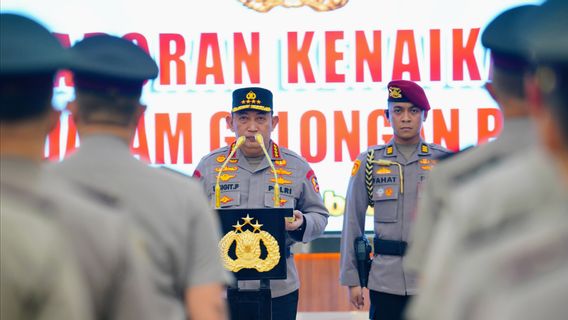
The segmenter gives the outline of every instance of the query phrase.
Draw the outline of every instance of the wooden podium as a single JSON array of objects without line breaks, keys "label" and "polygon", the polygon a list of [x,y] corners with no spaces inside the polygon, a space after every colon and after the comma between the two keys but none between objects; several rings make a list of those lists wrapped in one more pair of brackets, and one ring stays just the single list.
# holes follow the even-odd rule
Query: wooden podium
[{"label": "wooden podium", "polygon": [[287,275],[285,235],[285,217],[293,217],[293,208],[266,208],[264,209],[217,209],[221,223],[223,236],[219,244],[221,257],[226,269],[232,272],[237,280],[260,280],[260,289],[240,289],[237,282],[236,287],[230,287],[227,292],[227,296],[230,308],[231,320],[271,320],[271,300],[270,279],[286,279]]}]

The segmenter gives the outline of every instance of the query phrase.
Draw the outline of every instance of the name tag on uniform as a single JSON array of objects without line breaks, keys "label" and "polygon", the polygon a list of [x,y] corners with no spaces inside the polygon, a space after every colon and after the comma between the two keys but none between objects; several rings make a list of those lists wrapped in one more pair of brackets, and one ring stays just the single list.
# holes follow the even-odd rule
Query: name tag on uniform
[{"label": "name tag on uniform", "polygon": [[397,176],[375,176],[374,179],[374,184],[396,184],[400,183],[397,181],[399,180]]}]

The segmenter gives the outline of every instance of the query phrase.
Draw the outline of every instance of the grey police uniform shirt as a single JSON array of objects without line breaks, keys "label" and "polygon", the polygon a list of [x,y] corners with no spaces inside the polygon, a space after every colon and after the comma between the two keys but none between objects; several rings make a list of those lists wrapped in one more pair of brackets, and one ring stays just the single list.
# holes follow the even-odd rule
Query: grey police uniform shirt
[{"label": "grey police uniform shirt", "polygon": [[529,119],[525,117],[506,119],[502,133],[495,141],[478,146],[440,162],[432,172],[425,186],[424,191],[418,205],[417,216],[410,235],[412,244],[409,248],[405,260],[405,268],[410,271],[420,272],[425,262],[436,224],[439,220],[439,214],[446,204],[448,195],[455,186],[463,183],[476,176],[482,171],[497,164],[518,152],[524,152],[528,146],[535,143],[535,133]]},{"label": "grey police uniform shirt", "polygon": [[79,269],[74,256],[70,252],[56,224],[43,216],[44,206],[15,190],[10,191],[10,186],[2,184],[0,188],[0,229],[0,319],[35,320],[52,320],[93,319],[93,310]]},{"label": "grey police uniform shirt", "polygon": [[[424,269],[421,293],[409,306],[408,315],[410,319],[439,319],[441,310],[437,307],[446,302],[448,291],[448,276],[464,258],[476,251],[491,247],[505,231],[512,230],[521,222],[535,214],[539,214],[540,209],[567,197],[566,187],[559,182],[556,166],[539,146],[533,146],[520,153],[485,171],[478,177],[460,186],[452,193],[446,209],[450,214],[444,213],[436,229],[428,259]],[[541,220],[549,217],[540,216]]]},{"label": "grey police uniform shirt", "polygon": [[[297,241],[308,242],[318,237],[323,233],[327,223],[329,214],[323,203],[316,177],[308,163],[298,155],[286,148],[281,148],[271,141],[269,150],[278,175],[280,188],[281,206],[301,211],[306,223],[301,239],[292,237],[299,232],[286,232],[286,246],[290,247]],[[237,150],[233,158],[223,172],[220,180],[221,200],[220,207],[224,209],[249,208],[274,208],[273,196],[274,176],[267,159],[263,159],[256,168],[252,168],[240,150]],[[216,150],[202,158],[193,176],[200,177],[210,201],[212,207],[215,208],[215,187],[217,175],[224,160],[229,154],[231,147],[227,146]],[[270,281],[272,297],[278,297],[291,293],[299,288],[299,280],[292,253],[287,259],[287,279]],[[260,287],[259,281],[239,281],[239,288],[248,289],[255,289]]]},{"label": "grey police uniform shirt", "polygon": [[[393,139],[387,145],[377,146],[368,149],[374,151],[373,160],[383,159],[399,163],[402,169],[403,183],[400,178],[400,168],[396,165],[385,166],[374,163],[366,169],[368,151],[360,154],[355,163],[347,191],[342,235],[341,239],[340,280],[341,284],[347,286],[359,286],[359,279],[354,251],[354,239],[364,234],[365,215],[369,204],[369,198],[365,170],[372,170],[372,178],[369,182],[373,188],[371,197],[374,204],[374,227],[375,237],[386,240],[401,241],[408,241],[409,231],[413,222],[416,206],[421,190],[431,169],[435,166],[437,158],[450,152],[441,146],[420,141],[417,152],[407,161],[397,150]],[[403,256],[376,255],[373,261],[368,282],[368,288],[375,291],[399,295],[412,295],[416,293],[416,275],[403,270]]]},{"label": "grey police uniform shirt", "polygon": [[539,319],[564,319],[568,313],[568,305],[565,300],[568,295],[568,233],[567,197],[552,205],[548,203],[536,212],[528,212],[513,216],[514,226],[492,235],[491,244],[482,246],[473,250],[468,250],[468,255],[463,255],[447,278],[446,298],[440,319],[498,319],[502,320]]},{"label": "grey police uniform shirt", "polygon": [[109,135],[94,135],[81,138],[81,145],[76,152],[60,163],[50,167],[53,171],[76,185],[101,190],[113,197],[125,208],[129,218],[141,233],[152,264],[153,279],[156,283],[160,296],[160,303],[163,307],[160,319],[186,319],[185,298],[186,290],[194,286],[229,282],[228,276],[222,267],[217,250],[217,245],[220,235],[217,218],[209,207],[200,185],[190,178],[184,178],[179,175],[163,169],[153,168],[138,160],[131,154],[129,146],[119,138]]},{"label": "grey police uniform shirt", "polygon": [[14,158],[2,158],[0,164],[2,182],[30,194],[30,197],[49,200],[55,205],[55,209],[43,212],[46,216],[59,224],[76,257],[88,287],[88,291],[95,310],[96,319],[156,319],[153,287],[148,280],[148,274],[139,251],[135,248],[130,227],[125,220],[119,217],[118,211],[110,207],[97,204],[89,194],[81,192],[56,176],[48,173],[38,164],[26,159]]}]

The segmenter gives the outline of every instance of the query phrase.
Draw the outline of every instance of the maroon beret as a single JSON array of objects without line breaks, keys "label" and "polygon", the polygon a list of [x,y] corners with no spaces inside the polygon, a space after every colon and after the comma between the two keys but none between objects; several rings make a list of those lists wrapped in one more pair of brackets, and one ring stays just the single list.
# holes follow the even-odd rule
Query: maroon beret
[{"label": "maroon beret", "polygon": [[403,80],[394,80],[388,83],[388,89],[389,93],[388,102],[409,102],[427,112],[430,110],[430,106],[428,100],[422,87],[415,83],[411,81]]}]

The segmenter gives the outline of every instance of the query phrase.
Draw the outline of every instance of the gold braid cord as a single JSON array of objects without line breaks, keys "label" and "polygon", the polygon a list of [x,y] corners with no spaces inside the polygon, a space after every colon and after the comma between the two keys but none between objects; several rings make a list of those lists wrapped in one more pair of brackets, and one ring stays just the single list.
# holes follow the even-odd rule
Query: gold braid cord
[{"label": "gold braid cord", "polygon": [[259,12],[268,12],[273,8],[278,6],[282,6],[288,8],[293,8],[298,7],[307,6],[311,8],[316,11],[322,12],[334,10],[342,7],[350,0],[239,0],[242,4],[250,8]]},{"label": "gold braid cord", "polygon": [[365,180],[368,197],[368,205],[372,207],[374,207],[374,203],[372,199],[373,193],[373,168],[374,154],[374,150],[369,150],[367,154],[367,156],[365,164]]},{"label": "gold braid cord", "polygon": [[[237,272],[242,269],[255,269],[260,272],[264,272],[272,270],[278,263],[280,259],[279,247],[276,239],[270,233],[263,231],[255,233],[249,230],[238,233],[234,231],[230,231],[223,237],[219,243],[220,252],[225,268],[233,272]],[[236,242],[235,254],[238,259],[232,259],[229,255],[229,250],[233,242]],[[264,260],[260,258],[261,254],[261,240],[267,250],[267,256]]]}]

